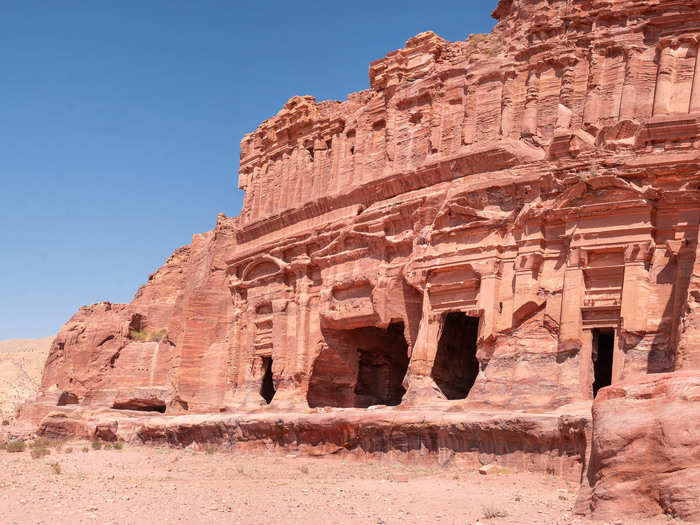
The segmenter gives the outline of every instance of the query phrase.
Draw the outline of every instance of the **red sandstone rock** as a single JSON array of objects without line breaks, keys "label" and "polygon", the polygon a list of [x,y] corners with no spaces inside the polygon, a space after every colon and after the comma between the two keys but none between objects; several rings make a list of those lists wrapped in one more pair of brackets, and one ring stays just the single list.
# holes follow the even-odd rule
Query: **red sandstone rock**
[{"label": "red sandstone rock", "polygon": [[589,490],[583,491],[579,501],[581,510],[592,509],[594,518],[609,519],[623,515],[640,518],[664,514],[693,522],[700,521],[700,449],[700,373],[679,373],[650,378],[644,382],[618,385],[606,388],[596,400],[593,407],[593,447],[588,476]]},{"label": "red sandstone rock", "polygon": [[270,400],[275,407],[413,405],[463,398],[496,407],[546,409],[593,398],[594,357],[601,345],[602,384],[700,366],[695,315],[699,209],[700,72],[696,72],[698,3],[651,1],[582,2],[502,1],[494,14],[501,20],[492,33],[452,44],[429,32],[410,39],[404,48],[370,65],[370,88],[343,101],[316,102],[312,97],[293,97],[281,112],[243,139],[239,185],[247,192],[240,218],[219,217],[215,230],[195,237],[191,246],[178,250],[129,305],[96,305],[80,310],[56,338],[44,375],[43,392],[55,388],[77,394],[82,405],[199,412],[256,408]]},{"label": "red sandstone rock", "polygon": [[[280,112],[242,140],[239,185],[247,193],[240,217],[219,216],[214,231],[195,236],[191,246],[178,250],[129,305],[100,304],[82,309],[57,336],[46,366],[40,398],[22,411],[35,422],[56,408],[55,391],[75,394],[82,410],[163,411],[167,414],[262,411],[308,411],[310,405],[320,414],[313,431],[327,424],[326,407],[356,407],[347,417],[367,418],[373,405],[400,405],[395,413],[468,412],[476,408],[541,412],[588,402],[603,386],[642,381],[651,373],[699,373],[700,339],[697,320],[700,204],[700,3],[696,0],[617,0],[582,2],[559,0],[501,0],[494,14],[500,21],[492,33],[452,44],[428,31],[408,40],[406,47],[370,64],[370,88],[340,101],[316,102],[313,97],[293,97]],[[603,468],[599,491],[609,491]],[[161,425],[157,414],[143,425]]]},{"label": "red sandstone rock", "polygon": [[491,414],[484,412],[458,413],[441,413],[430,410],[399,412],[386,408],[372,411],[336,410],[312,414],[268,412],[253,414],[197,414],[177,416],[145,416],[133,411],[107,411],[81,408],[70,412],[55,411],[43,419],[39,429],[41,435],[56,438],[72,436],[139,443],[165,444],[186,447],[207,442],[234,445],[237,450],[277,447],[290,447],[318,455],[348,451],[360,457],[373,454],[401,454],[410,459],[445,462],[457,454],[461,464],[474,466],[491,465],[488,470],[497,472],[506,467],[523,472],[546,472],[579,482],[584,461],[590,424],[588,415],[534,414]]}]

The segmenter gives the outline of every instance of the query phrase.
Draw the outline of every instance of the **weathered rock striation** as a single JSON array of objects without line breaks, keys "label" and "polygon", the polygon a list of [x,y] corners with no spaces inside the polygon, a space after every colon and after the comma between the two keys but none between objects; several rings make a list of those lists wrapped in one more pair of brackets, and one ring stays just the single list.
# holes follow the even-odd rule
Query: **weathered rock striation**
[{"label": "weathered rock striation", "polygon": [[169,415],[257,410],[281,412],[388,406],[417,416],[474,410],[579,413],[602,387],[645,380],[650,373],[691,373],[700,369],[700,332],[698,328],[700,188],[700,1],[694,0],[501,0],[494,14],[499,21],[492,33],[450,43],[427,31],[408,40],[406,47],[370,64],[370,88],[340,101],[317,102],[310,96],[292,98],[280,112],[242,140],[239,185],[247,193],[239,218],[219,217],[214,231],[195,236],[191,245],[176,252],[127,305],[98,304],[81,309],[56,337],[44,372],[41,396],[24,411],[38,421],[66,391],[82,410],[99,408],[162,412]]},{"label": "weathered rock striation", "polygon": [[587,481],[579,495],[580,504],[593,510],[597,518],[612,520],[623,513],[646,517],[664,514],[696,522],[700,521],[700,441],[698,437],[698,424],[700,420],[700,373],[681,372],[651,377],[637,383],[624,383],[607,388],[596,398],[593,409],[593,445]]}]

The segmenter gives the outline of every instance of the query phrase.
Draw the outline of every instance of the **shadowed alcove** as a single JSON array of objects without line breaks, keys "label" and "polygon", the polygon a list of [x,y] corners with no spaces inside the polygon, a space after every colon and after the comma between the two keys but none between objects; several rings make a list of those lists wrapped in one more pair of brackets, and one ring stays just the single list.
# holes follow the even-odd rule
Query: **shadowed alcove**
[{"label": "shadowed alcove", "polygon": [[324,337],[328,347],[323,350],[314,363],[307,398],[310,407],[353,407],[364,408],[374,405],[399,405],[405,392],[402,383],[408,367],[408,345],[405,339],[403,323],[393,323],[385,330],[374,327],[366,327],[349,330],[324,330]]},{"label": "shadowed alcove", "polygon": [[592,355],[594,372],[593,393],[593,397],[595,398],[599,390],[604,387],[611,385],[612,381],[613,359],[615,335],[612,328],[593,329],[593,351]]},{"label": "shadowed alcove", "polygon": [[272,371],[272,357],[262,357],[262,365],[264,373],[261,385],[260,394],[265,400],[267,404],[270,404],[276,392],[274,385]]},{"label": "shadowed alcove", "polygon": [[460,312],[453,312],[445,315],[442,334],[440,338],[431,376],[447,399],[462,399],[466,398],[479,373],[479,363],[476,356],[479,321],[479,317],[470,317]]}]

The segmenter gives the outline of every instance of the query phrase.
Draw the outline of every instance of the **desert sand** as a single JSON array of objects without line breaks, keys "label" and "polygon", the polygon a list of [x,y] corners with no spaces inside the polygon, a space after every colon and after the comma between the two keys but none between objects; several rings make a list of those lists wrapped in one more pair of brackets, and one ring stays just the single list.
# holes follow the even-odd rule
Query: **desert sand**
[{"label": "desert sand", "polygon": [[[262,450],[251,453],[220,449],[213,451],[145,447],[125,445],[122,450],[94,450],[90,442],[71,442],[43,457],[32,460],[29,447],[22,453],[0,452],[0,514],[6,524],[67,524],[96,523],[121,524],[186,523],[238,523],[245,524],[300,523],[307,525],[337,523],[387,524],[426,523],[457,524],[586,524],[601,523],[575,516],[572,512],[579,485],[554,476],[510,472],[482,474],[477,470],[454,464],[405,464],[394,459],[375,459],[359,461],[351,457],[313,457],[298,455],[292,450],[279,454]],[[614,521],[609,524],[643,524],[668,523],[667,519],[643,521]]]}]

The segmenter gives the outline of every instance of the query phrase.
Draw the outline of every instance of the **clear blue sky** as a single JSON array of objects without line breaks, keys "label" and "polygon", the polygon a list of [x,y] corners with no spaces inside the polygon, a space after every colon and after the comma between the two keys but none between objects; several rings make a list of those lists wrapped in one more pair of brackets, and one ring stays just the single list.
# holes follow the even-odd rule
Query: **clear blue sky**
[{"label": "clear blue sky", "polygon": [[448,40],[463,40],[471,33],[488,32],[495,23],[490,17],[497,0],[426,2],[422,0],[332,2],[289,1],[92,0],[45,2],[31,0],[0,0],[0,338],[41,337],[56,333],[81,305],[100,301],[129,302],[135,292],[177,247],[188,244],[193,233],[212,229],[219,211],[232,216],[239,213],[243,196],[236,186],[240,138],[279,110],[294,94],[310,94],[319,99],[345,99],[348,93],[368,88],[368,63],[401,46],[412,36],[429,28]]}]

